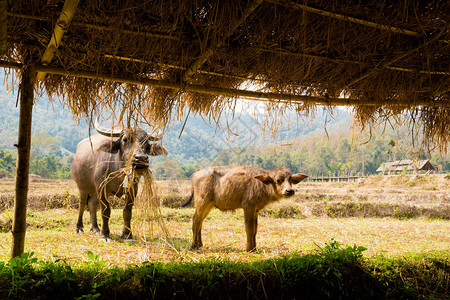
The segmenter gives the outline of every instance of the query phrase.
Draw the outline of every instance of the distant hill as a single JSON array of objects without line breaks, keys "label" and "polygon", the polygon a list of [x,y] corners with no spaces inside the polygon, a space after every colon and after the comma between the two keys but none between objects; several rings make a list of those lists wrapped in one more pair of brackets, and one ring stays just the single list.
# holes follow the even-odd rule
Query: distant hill
[{"label": "distant hill", "polygon": [[[82,123],[78,125],[76,121],[68,111],[63,109],[60,103],[51,103],[47,97],[42,97],[36,101],[33,112],[32,125],[32,135],[43,133],[57,140],[60,149],[55,151],[59,156],[69,155],[75,152],[76,146],[81,139],[88,135],[88,128],[86,124]],[[0,149],[14,149],[13,145],[17,142],[19,115],[19,106],[16,107],[17,96],[17,92],[7,94],[5,84],[0,84],[0,134],[2,137],[0,140]],[[1,83],[5,82],[0,79]]]}]

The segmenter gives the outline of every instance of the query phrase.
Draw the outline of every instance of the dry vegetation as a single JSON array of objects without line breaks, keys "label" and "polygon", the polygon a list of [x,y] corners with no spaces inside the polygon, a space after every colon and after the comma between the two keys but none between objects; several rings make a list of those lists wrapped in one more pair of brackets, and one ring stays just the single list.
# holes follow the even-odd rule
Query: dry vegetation
[{"label": "dry vegetation", "polygon": [[[141,213],[136,209],[132,225],[137,237],[136,243],[123,243],[119,239],[122,223],[121,204],[116,200],[110,224],[114,243],[100,242],[98,236],[90,233],[76,234],[74,230],[77,212],[76,188],[72,181],[40,180],[31,182],[25,252],[35,252],[37,257],[53,259],[62,258],[74,264],[88,260],[87,251],[100,255],[101,259],[118,265],[138,264],[144,261],[195,261],[207,258],[228,259],[235,261],[248,261],[266,259],[295,252],[308,253],[322,246],[334,238],[342,244],[355,244],[367,247],[365,255],[369,257],[384,254],[390,256],[403,256],[413,253],[424,253],[437,252],[450,258],[450,221],[450,194],[449,179],[441,175],[431,176],[420,176],[372,177],[358,183],[302,183],[297,186],[297,195],[293,198],[270,206],[261,214],[257,238],[258,252],[250,254],[245,252],[245,231],[242,211],[223,213],[214,209],[205,222],[203,232],[204,248],[197,252],[190,251],[189,246],[192,238],[191,223],[193,208],[182,209],[178,207],[187,199],[190,192],[189,182],[166,181],[157,183],[161,200],[164,205],[161,211],[171,237],[170,241],[165,241],[163,232],[155,222],[152,232],[143,232],[142,228],[148,228]],[[14,193],[13,180],[2,180],[0,190],[0,260],[9,259],[11,240],[12,201]]]}]

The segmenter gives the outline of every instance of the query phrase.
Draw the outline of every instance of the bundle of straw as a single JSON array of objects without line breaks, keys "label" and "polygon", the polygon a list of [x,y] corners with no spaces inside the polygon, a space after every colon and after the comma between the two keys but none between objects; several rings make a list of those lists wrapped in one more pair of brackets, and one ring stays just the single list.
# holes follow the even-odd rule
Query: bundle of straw
[{"label": "bundle of straw", "polygon": [[146,169],[139,174],[142,178],[141,182],[142,186],[142,190],[135,203],[137,214],[136,220],[140,220],[140,226],[136,226],[137,230],[136,231],[141,237],[143,241],[153,240],[154,236],[154,224],[156,221],[165,237],[166,241],[170,241],[170,235],[163,218],[160,207],[160,202],[156,193],[156,185],[153,179],[151,169]]}]

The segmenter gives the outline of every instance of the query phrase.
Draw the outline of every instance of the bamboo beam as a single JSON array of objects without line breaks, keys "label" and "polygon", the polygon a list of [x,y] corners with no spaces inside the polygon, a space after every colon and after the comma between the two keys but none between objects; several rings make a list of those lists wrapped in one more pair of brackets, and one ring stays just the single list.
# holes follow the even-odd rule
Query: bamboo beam
[{"label": "bamboo beam", "polygon": [[[316,55],[297,52],[293,52],[286,50],[282,48],[274,48],[276,49],[260,47],[256,47],[253,49],[263,52],[273,53],[281,55],[289,55],[308,58],[315,59],[323,60],[338,64],[344,63],[347,64],[356,64],[368,67],[373,67],[373,65],[369,65],[366,63],[354,60],[350,60],[346,59],[347,60],[336,58],[328,58],[330,57]],[[403,72],[409,72],[432,75],[443,75],[450,76],[450,72],[442,71],[438,71],[422,70],[404,67],[387,65],[383,67],[386,69],[398,71]]]},{"label": "bamboo beam", "polygon": [[[387,103],[373,103],[364,101],[359,99],[343,98],[332,98],[312,96],[285,94],[260,92],[237,89],[224,88],[200,85],[183,84],[161,80],[147,79],[137,80],[129,77],[106,74],[100,74],[96,72],[82,71],[69,71],[58,67],[44,66],[36,66],[37,71],[55,74],[65,76],[71,76],[90,79],[113,81],[124,83],[150,86],[170,89],[178,91],[186,91],[241,98],[245,98],[249,100],[280,101],[310,103],[308,104],[321,105],[354,106],[359,105],[373,106],[380,105],[391,105],[399,107],[426,106],[424,107],[450,107],[450,103],[442,102],[416,101],[410,104],[403,104],[397,103],[393,104]],[[0,67],[16,69],[20,69],[24,66],[19,63],[14,63],[0,60]]]},{"label": "bamboo beam", "polygon": [[421,35],[421,33],[406,29],[394,26],[390,26],[373,22],[360,19],[352,17],[315,8],[305,5],[293,2],[289,0],[265,0],[268,2],[281,5],[290,8],[300,9],[306,11],[328,17],[336,18],[337,19],[354,23],[362,25],[379,29],[412,36],[417,36]]},{"label": "bamboo beam", "polygon": [[313,96],[286,94],[251,91],[239,89],[225,88],[201,85],[178,83],[168,81],[151,79],[143,79],[139,80],[124,76],[105,74],[100,74],[96,72],[85,71],[73,72],[60,68],[48,66],[36,66],[38,71],[65,76],[72,76],[91,79],[112,81],[130,84],[144,85],[153,87],[170,89],[177,91],[194,92],[222,96],[240,98],[247,98],[255,100],[265,99],[275,102],[281,100],[291,103],[298,103],[298,102],[316,105],[354,106],[359,105],[373,106],[384,105],[409,108],[415,106],[437,107],[439,106],[446,107],[450,107],[450,102],[432,102],[420,100],[410,104],[400,103],[374,103],[358,99],[344,98],[333,98]]},{"label": "bamboo beam", "polygon": [[[50,63],[54,56],[58,48],[65,33],[68,29],[72,19],[74,15],[80,0],[66,0],[57,21],[50,41],[41,59],[41,64],[46,65]],[[37,73],[37,80],[43,80],[45,76],[45,73]]]},{"label": "bamboo beam", "polygon": [[22,74],[22,80],[20,86],[20,114],[19,121],[18,144],[16,146],[18,150],[16,177],[15,199],[14,210],[14,215],[12,229],[12,244],[11,257],[20,256],[24,251],[26,227],[26,221],[27,199],[29,183],[29,166],[30,158],[31,136],[32,113],[34,97],[34,87],[36,79],[36,70],[34,65],[24,67]]},{"label": "bamboo beam", "polygon": [[328,98],[287,94],[269,93],[217,87],[179,83],[161,80],[151,79],[145,79],[137,80],[129,77],[106,74],[101,74],[94,72],[86,71],[76,72],[72,72],[59,68],[47,66],[38,66],[37,70],[44,72],[66,76],[74,76],[84,78],[119,82],[123,83],[144,85],[153,87],[170,89],[177,91],[195,92],[216,95],[232,97],[244,97],[256,99],[281,100],[296,102],[312,102],[325,105],[356,105],[358,100],[338,98]]},{"label": "bamboo beam", "polygon": [[6,0],[0,0],[0,55],[6,54],[7,50],[7,7],[8,1]]},{"label": "bamboo beam", "polygon": [[[290,55],[315,59],[325,60],[334,63],[338,64],[342,63],[351,64],[356,64],[368,67],[373,67],[373,65],[369,66],[368,64],[354,60],[348,60],[336,59],[323,56],[293,52],[288,51],[281,48],[275,49],[269,49],[261,47],[257,47],[253,49],[263,52],[274,53],[284,55]],[[403,67],[395,66],[388,66],[383,67],[386,69],[398,71],[403,72],[409,72],[432,75],[443,75],[450,76],[450,72],[440,71],[436,71],[422,70]],[[202,74],[206,74],[216,76],[239,79],[242,80],[263,81],[264,80],[234,75],[230,75],[216,72],[199,70],[197,72]],[[150,64],[154,62],[152,62],[139,59],[132,58],[114,55],[105,54],[104,57],[112,59],[116,59],[126,61]],[[168,64],[161,63],[155,62],[159,66],[177,69],[182,70],[186,70],[186,68],[180,66]],[[305,87],[305,85],[293,85],[301,87],[301,86]]]},{"label": "bamboo beam", "polygon": [[241,16],[237,19],[231,22],[229,28],[225,34],[220,38],[222,39],[218,41],[206,48],[195,61],[191,63],[191,65],[187,67],[185,72],[182,74],[181,79],[182,82],[187,82],[198,70],[206,61],[210,57],[211,57],[215,50],[223,44],[227,38],[233,34],[236,30],[247,18],[264,0],[255,0],[244,10]]},{"label": "bamboo beam", "polygon": [[403,72],[408,72],[424,74],[431,75],[441,75],[450,76],[450,72],[440,71],[432,71],[415,69],[403,67],[393,66],[386,66],[385,69],[393,70]]},{"label": "bamboo beam", "polygon": [[0,67],[13,69],[18,70],[22,69],[24,67],[22,63],[12,62],[1,60],[0,61]]},{"label": "bamboo beam", "polygon": [[[112,59],[116,59],[126,61],[141,63],[146,64],[155,64],[162,67],[172,68],[173,69],[186,70],[186,68],[180,66],[155,62],[147,61],[145,60],[126,57],[114,55],[105,54],[104,57]],[[247,77],[239,76],[235,75],[231,75],[215,72],[210,71],[198,70],[198,73],[210,75],[224,77],[229,78],[233,78],[241,80],[246,80],[261,81],[263,80],[249,78]]]},{"label": "bamboo beam", "polygon": [[164,39],[175,40],[180,40],[178,37],[170,35],[158,33],[150,32],[139,32],[126,29],[120,29],[112,27],[91,24],[78,22],[74,22],[74,25],[77,26],[94,29],[101,31],[103,30],[106,31],[116,32],[118,31],[122,33],[147,37],[151,37]]},{"label": "bamboo beam", "polygon": [[[136,80],[124,77],[120,77],[94,73],[95,72],[83,72],[69,71],[56,67],[36,66],[37,70],[38,70],[59,75],[79,77],[102,80],[115,81],[126,83],[137,84],[166,88],[177,90],[182,90],[185,85],[180,85],[175,83],[171,83],[167,81],[162,81],[147,79],[149,80],[148,84],[141,81]],[[240,96],[241,91],[248,92],[244,90],[234,89],[227,89],[232,91],[236,91],[232,97],[247,98],[251,99],[252,98],[267,101],[279,100],[288,101],[293,100],[291,101],[312,102],[298,99],[289,99],[289,94],[279,94],[273,93],[274,96],[265,97],[266,93],[257,93],[263,96],[258,97],[254,93],[250,98],[246,95]],[[0,60],[0,67],[9,68],[19,70],[24,66],[19,63],[4,61]],[[361,100],[350,99],[349,102],[339,100],[337,105],[376,105],[374,104],[361,103]],[[413,105],[420,106],[439,106],[450,107],[450,104],[440,103],[420,102]],[[212,87],[198,85],[194,87],[200,87],[195,91],[201,93],[202,87],[206,90],[211,90]],[[328,98],[314,97],[304,96],[304,99],[330,99]],[[323,101],[322,103],[316,103],[319,105],[329,105],[327,101]],[[438,95],[448,92],[448,89],[440,93],[435,93]],[[348,88],[347,90],[353,91],[352,90],[358,91],[361,89],[354,89]],[[418,93],[423,93],[427,91],[415,91]],[[186,85],[187,89],[189,89],[191,85]],[[218,94],[214,92],[211,92],[211,94]],[[278,99],[276,95],[281,95]],[[229,92],[228,94],[233,94],[233,92]],[[249,91],[249,92],[256,93],[256,92]]]},{"label": "bamboo beam", "polygon": [[[114,27],[105,26],[101,25],[97,25],[80,22],[72,22],[71,24],[77,27],[81,27],[93,29],[100,31],[118,32],[138,36],[151,37],[164,39],[175,40],[180,40],[180,38],[176,36],[166,34],[151,32],[134,31],[126,29],[121,29]],[[26,19],[41,21],[45,21],[50,22],[50,19],[45,17],[28,15],[13,13],[8,13],[8,16]]]}]

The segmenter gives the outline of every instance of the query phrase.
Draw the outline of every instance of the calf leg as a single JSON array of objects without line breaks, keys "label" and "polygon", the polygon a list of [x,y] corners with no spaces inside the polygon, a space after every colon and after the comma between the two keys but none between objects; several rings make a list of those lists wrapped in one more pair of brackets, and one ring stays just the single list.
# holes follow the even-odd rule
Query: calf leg
[{"label": "calf leg", "polygon": [[197,204],[197,200],[194,206],[196,206],[194,215],[193,220],[192,231],[193,229],[193,241],[191,247],[193,249],[197,249],[203,247],[201,235],[202,225],[202,224],[204,220],[214,206],[210,202]]},{"label": "calf leg", "polygon": [[98,199],[96,196],[95,196],[89,196],[88,203],[88,208],[90,215],[90,220],[91,224],[90,231],[94,233],[100,233],[100,229],[97,222]]},{"label": "calf leg", "polygon": [[110,240],[109,220],[110,219],[111,211],[110,205],[107,198],[103,196],[100,200],[101,211],[102,221],[101,235],[106,241]]},{"label": "calf leg", "polygon": [[89,195],[86,193],[80,191],[80,199],[79,210],[79,214],[76,226],[76,233],[82,233],[84,232],[83,227],[83,215],[86,208],[86,205],[88,201]]},{"label": "calf leg", "polygon": [[131,225],[132,211],[134,200],[134,196],[132,195],[126,195],[126,198],[125,207],[123,210],[123,217],[124,221],[123,232],[121,238],[124,239],[131,239],[133,238],[131,230]]},{"label": "calf leg", "polygon": [[244,211],[245,226],[247,237],[247,242],[246,251],[254,251],[256,248],[256,241],[257,225],[257,221],[258,215],[255,209],[249,208],[245,208]]}]

